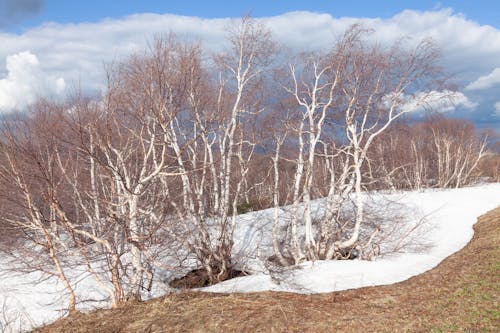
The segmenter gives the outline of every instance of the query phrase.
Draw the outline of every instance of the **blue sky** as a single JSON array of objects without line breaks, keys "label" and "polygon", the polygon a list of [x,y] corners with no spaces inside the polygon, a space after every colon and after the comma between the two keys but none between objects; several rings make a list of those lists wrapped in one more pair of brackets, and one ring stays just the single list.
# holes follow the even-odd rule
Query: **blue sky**
[{"label": "blue sky", "polygon": [[[16,2],[20,14],[5,25],[3,29],[12,32],[19,32],[45,22],[74,23],[98,21],[107,18],[118,18],[137,13],[167,13],[208,18],[229,17],[236,17],[249,13],[253,16],[258,17],[279,15],[291,11],[308,11],[328,13],[335,17],[372,17],[389,18],[406,9],[425,11],[434,10],[442,8],[452,8],[455,12],[464,14],[468,18],[482,24],[488,24],[500,28],[500,1],[463,0],[458,1],[412,0],[399,1],[393,0],[367,0],[363,1],[329,0],[240,0],[236,1],[170,0],[0,0],[0,11],[9,2]],[[6,20],[4,16],[0,14],[0,19]]]}]

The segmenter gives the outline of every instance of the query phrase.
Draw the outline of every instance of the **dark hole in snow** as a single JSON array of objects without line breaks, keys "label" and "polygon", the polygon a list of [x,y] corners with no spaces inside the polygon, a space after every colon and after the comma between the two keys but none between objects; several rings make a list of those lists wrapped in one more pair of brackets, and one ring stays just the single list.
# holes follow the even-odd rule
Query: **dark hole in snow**
[{"label": "dark hole in snow", "polygon": [[[174,288],[181,289],[202,288],[210,285],[210,280],[206,270],[204,269],[196,269],[189,272],[182,277],[173,280],[168,284]],[[249,275],[249,273],[242,271],[233,269],[229,273],[226,279],[218,281],[220,282],[234,278]]]},{"label": "dark hole in snow", "polygon": [[[360,258],[360,251],[356,248],[347,248],[345,249],[338,249],[334,254],[332,260],[352,260]],[[283,265],[275,254],[267,258],[268,262],[274,265],[283,266]],[[285,255],[283,259],[287,262],[285,266],[291,266],[295,264],[294,259]],[[319,259],[324,260],[321,256]]]},{"label": "dark hole in snow", "polygon": [[350,248],[352,249],[342,249],[337,252],[336,255],[335,259],[346,260],[350,260],[357,259],[359,256],[359,250],[355,248]]}]

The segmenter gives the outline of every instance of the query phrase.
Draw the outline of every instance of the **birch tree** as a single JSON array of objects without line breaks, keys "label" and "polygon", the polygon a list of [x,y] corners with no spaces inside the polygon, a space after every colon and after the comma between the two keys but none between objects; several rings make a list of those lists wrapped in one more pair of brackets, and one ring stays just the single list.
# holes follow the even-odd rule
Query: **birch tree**
[{"label": "birch tree", "polygon": [[[195,227],[190,247],[206,273],[210,284],[227,279],[233,268],[231,253],[233,245],[233,237],[239,205],[245,196],[247,175],[249,170],[249,165],[254,153],[255,142],[250,130],[257,116],[262,110],[262,101],[259,95],[264,70],[269,64],[274,48],[269,31],[263,26],[248,18],[243,18],[240,23],[230,28],[226,50],[212,57],[217,72],[203,70],[199,64],[194,66],[188,85],[191,126],[187,129],[190,134],[191,142],[186,150],[186,156],[192,169],[201,170],[197,176],[183,179],[183,189],[188,217]],[[181,137],[188,138],[185,127]],[[200,77],[209,83],[201,84]],[[183,168],[179,154],[179,167]],[[183,127],[177,127],[177,131],[181,132]],[[207,194],[211,198],[206,200]],[[213,96],[207,97],[207,93]]]},{"label": "birch tree", "polygon": [[[105,187],[100,192],[111,196],[99,199],[107,204],[106,215],[122,228],[124,246],[129,248],[131,259],[131,270],[123,272],[129,276],[126,294],[127,298],[140,298],[142,289],[150,289],[153,277],[151,262],[153,251],[158,248],[156,242],[167,220],[167,212],[163,200],[170,200],[162,195],[160,178],[177,176],[178,172],[169,162],[175,164],[171,144],[174,139],[171,127],[182,107],[186,94],[184,72],[181,66],[182,48],[173,37],[156,39],[149,52],[143,56],[134,56],[111,72],[107,93],[101,107],[102,112],[85,132],[86,141],[82,147],[88,159],[91,172],[99,170],[106,179]],[[94,206],[93,215],[98,214],[98,206]],[[94,181],[91,176],[91,189]]]},{"label": "birch tree", "polygon": [[[446,118],[442,115],[434,114],[424,120],[400,126],[376,139],[376,149],[385,153],[380,155],[376,152],[372,154],[374,164],[386,169],[377,171],[379,175],[386,174],[383,178],[387,184],[400,188],[421,189],[427,187],[459,187],[476,182],[480,174],[480,164],[485,155],[488,136],[477,131],[473,124],[464,120]],[[386,165],[393,171],[387,172]]]},{"label": "birch tree", "polygon": [[0,218],[0,223],[16,230],[21,237],[19,241],[15,243],[9,253],[14,259],[11,263],[14,269],[24,272],[38,271],[50,276],[56,276],[63,284],[67,293],[68,311],[73,312],[76,308],[77,301],[71,274],[71,261],[66,260],[68,250],[71,246],[71,242],[66,241],[66,230],[62,229],[58,221],[56,202],[65,197],[66,192],[64,186],[61,182],[55,149],[57,142],[51,133],[61,130],[61,122],[52,116],[52,104],[41,100],[35,107],[41,110],[33,119],[21,117],[4,122],[1,133],[2,139],[0,143],[3,163],[0,167],[0,183],[3,189],[2,194],[3,209]]},{"label": "birch tree", "polygon": [[[359,254],[373,236],[363,234],[362,226],[365,221],[364,201],[366,196],[363,192],[366,179],[363,172],[373,141],[390,127],[396,120],[428,103],[437,82],[434,78],[440,74],[436,63],[438,53],[430,41],[424,41],[412,49],[399,44],[386,48],[364,42],[364,38],[368,32],[358,26],[353,26],[329,53],[307,55],[304,61],[298,65],[289,64],[290,80],[284,82],[284,88],[296,101],[296,112],[300,115],[294,126],[294,138],[297,144],[296,169],[293,187],[293,207],[290,217],[291,240],[287,246],[295,264],[304,260],[331,259],[343,255],[355,248]],[[329,161],[325,165],[330,175],[328,192],[324,214],[312,214],[311,193],[316,167],[319,161]],[[345,218],[345,211],[348,205],[354,208],[353,218]]]}]

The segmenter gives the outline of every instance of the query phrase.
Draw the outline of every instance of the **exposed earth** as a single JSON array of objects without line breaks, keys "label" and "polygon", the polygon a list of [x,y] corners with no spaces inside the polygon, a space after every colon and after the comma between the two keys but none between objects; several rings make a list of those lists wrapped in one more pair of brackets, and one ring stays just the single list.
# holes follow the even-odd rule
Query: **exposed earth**
[{"label": "exposed earth", "polygon": [[77,313],[38,330],[35,332],[336,332],[500,332],[500,211],[500,207],[480,217],[474,227],[475,233],[473,239],[465,248],[444,260],[438,267],[400,283],[324,294],[302,295],[288,293],[268,292],[245,294],[214,294],[198,292],[182,292],[161,297],[152,301],[128,304],[118,309],[100,310],[87,313]]}]

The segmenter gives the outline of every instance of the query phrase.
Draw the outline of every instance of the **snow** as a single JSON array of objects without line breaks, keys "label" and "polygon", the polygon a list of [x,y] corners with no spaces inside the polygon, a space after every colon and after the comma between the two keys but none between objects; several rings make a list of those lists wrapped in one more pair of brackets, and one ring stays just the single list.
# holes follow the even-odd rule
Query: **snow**
[{"label": "snow", "polygon": [[[67,293],[62,283],[56,278],[47,278],[36,272],[26,274],[18,273],[14,274],[9,271],[0,268],[0,313],[4,312],[4,318],[0,318],[0,332],[11,332],[21,331],[47,323],[51,322],[67,314],[67,307],[68,301]],[[107,306],[107,302],[103,302],[105,295],[99,292],[93,279],[86,278],[83,272],[72,270],[71,275],[74,281],[78,281],[76,285],[76,292],[81,299],[85,301],[84,309],[90,309]],[[4,268],[8,265],[4,258],[0,258],[0,267]],[[6,325],[6,322],[14,320],[14,324]]]},{"label": "snow", "polygon": [[[431,269],[438,265],[445,258],[461,249],[469,242],[473,235],[473,226],[478,216],[500,205],[500,183],[472,187],[448,190],[428,190],[421,192],[396,193],[388,196],[406,205],[409,212],[419,211],[421,216],[413,216],[414,220],[425,216],[427,220],[427,226],[426,241],[432,245],[429,249],[420,253],[400,253],[378,258],[372,261],[355,260],[341,261],[326,261],[308,262],[300,265],[299,269],[288,269],[284,272],[277,273],[278,281],[272,279],[268,272],[264,272],[230,280],[202,289],[209,292],[253,292],[270,290],[292,292],[305,294],[331,292],[368,286],[385,285],[402,281]],[[251,233],[244,227],[252,229],[250,225],[240,226],[236,236]],[[241,242],[242,238],[235,237]]]},{"label": "snow", "polygon": [[[396,201],[402,205],[408,218],[405,223],[414,223],[426,217],[425,234],[419,235],[430,247],[418,252],[412,251],[389,254],[370,261],[359,260],[306,262],[298,267],[274,269],[269,270],[264,263],[266,258],[272,254],[271,240],[272,210],[249,213],[239,216],[235,233],[234,258],[242,268],[254,272],[251,275],[230,280],[202,289],[207,292],[253,292],[271,290],[308,294],[329,292],[370,286],[391,284],[402,281],[433,268],[450,255],[464,247],[473,236],[473,226],[478,216],[500,205],[500,182],[467,188],[447,190],[432,190],[373,195],[375,203],[385,200]],[[23,327],[28,328],[52,321],[65,314],[64,287],[54,279],[46,280],[33,284],[41,277],[35,273],[15,275],[7,271],[5,258],[0,258],[0,307],[4,307],[5,317],[23,321]],[[78,296],[87,301],[79,305],[79,309],[88,309],[98,306],[105,306],[93,280],[77,272],[73,272],[74,276],[80,276],[76,289]],[[169,289],[157,283],[156,290],[150,297],[159,296]],[[7,329],[13,331],[21,329],[17,323]],[[321,209],[322,200],[316,200],[315,205],[316,209]],[[0,318],[0,331],[6,320]]]}]

